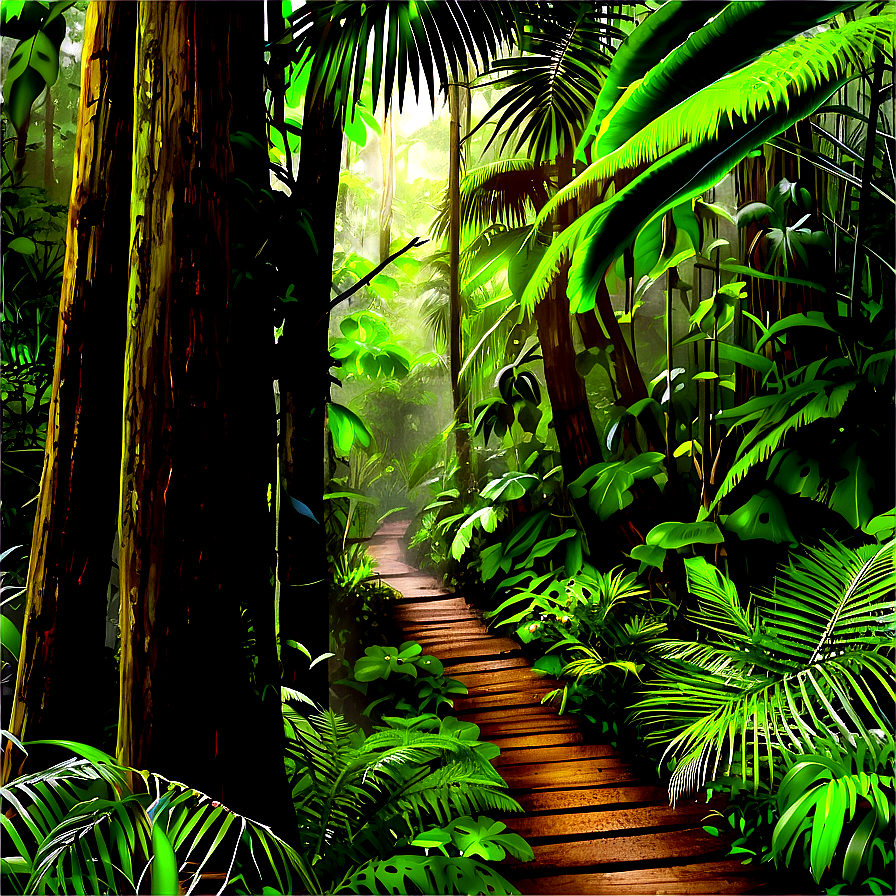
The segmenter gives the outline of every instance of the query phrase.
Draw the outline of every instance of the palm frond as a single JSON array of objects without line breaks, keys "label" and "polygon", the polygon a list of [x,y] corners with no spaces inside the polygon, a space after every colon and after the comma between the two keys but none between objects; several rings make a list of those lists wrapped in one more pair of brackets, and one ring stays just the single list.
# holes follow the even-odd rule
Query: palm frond
[{"label": "palm frond", "polygon": [[728,4],[726,0],[699,3],[667,2],[650,14],[627,36],[614,53],[612,63],[598,97],[592,117],[579,146],[580,150],[595,138],[605,117],[617,103],[623,92],[627,87],[644,76],[648,70],[663,60],[674,48],[715,14]]},{"label": "palm frond", "polygon": [[[479,232],[493,224],[500,224],[512,229],[524,226],[547,201],[552,182],[546,169],[526,159],[508,159],[495,161],[468,171],[463,178],[459,187],[461,216],[462,242],[469,242],[470,234]],[[432,226],[433,236],[441,239],[448,232],[449,218],[449,207],[447,193]]]},{"label": "palm frond", "polygon": [[765,409],[750,431],[742,441],[738,449],[739,459],[732,465],[721,484],[711,506],[715,505],[737,485],[751,469],[771,457],[790,433],[819,420],[836,418],[857,381],[836,384],[833,380],[812,379],[779,396]]},{"label": "palm frond", "polygon": [[736,590],[720,575],[714,584],[705,576],[689,576],[704,603],[699,614],[706,621],[716,606],[718,617],[729,621],[711,626],[721,639],[707,644],[668,643],[658,664],[658,675],[634,709],[636,717],[649,722],[648,739],[667,743],[666,753],[679,760],[669,787],[673,801],[717,774],[722,763],[728,768],[739,762],[741,775],[757,784],[764,769],[773,779],[775,755],[782,751],[812,752],[816,740],[833,736],[848,743],[873,743],[873,729],[891,729],[884,701],[893,701],[893,590],[896,579],[893,562],[894,542],[878,547],[851,549],[832,543],[812,550],[778,574],[774,594],[758,597],[755,620],[736,611]]},{"label": "palm frond", "polygon": [[[517,29],[517,11],[513,3],[466,4],[453,0],[418,0],[413,2],[367,3],[322,2],[305,5],[290,16],[293,58],[298,66],[310,64],[309,97],[322,90],[336,99],[336,108],[360,101],[365,78],[369,75],[372,82],[374,107],[382,94],[385,112],[392,102],[393,85],[397,86],[398,107],[402,108],[407,76],[411,76],[415,95],[420,96],[419,72],[423,70],[434,109],[437,83],[444,90],[449,81],[449,69],[455,82],[466,69],[470,58],[479,70],[496,54],[500,45],[514,41]],[[372,43],[372,60],[368,66],[368,47]]]},{"label": "palm frond", "polygon": [[[740,71],[728,75],[651,121],[619,148],[594,162],[573,184],[558,193],[539,215],[534,226],[541,224],[558,206],[621,170],[642,165],[650,166],[616,195],[593,210],[601,219],[582,245],[570,271],[569,286],[572,311],[586,311],[593,307],[596,288],[613,259],[633,240],[641,228],[667,210],[712,186],[753,149],[818,108],[831,93],[857,73],[876,49],[887,46],[891,40],[892,16],[880,16],[856,21],[843,28],[802,38],[770,53]],[[547,284],[533,277],[522,302],[527,307],[546,294]],[[580,230],[566,237],[565,243],[582,242]],[[551,279],[557,271],[548,264],[543,274]],[[555,251],[568,253],[568,245]]]},{"label": "palm frond", "polygon": [[528,144],[530,155],[540,161],[555,158],[572,149],[577,142],[580,130],[598,96],[609,62],[607,39],[623,35],[601,18],[600,8],[589,3],[555,5],[548,14],[532,14],[529,27],[522,40],[523,55],[499,60],[490,65],[489,74],[507,72],[489,85],[507,89],[477,127],[498,120],[486,150],[501,131],[505,131],[501,151],[513,139],[516,152]]},{"label": "palm frond", "polygon": [[[602,116],[593,158],[600,158],[620,147],[653,120],[713,85],[723,85],[729,75],[739,69],[744,72],[765,53],[763,60],[772,59],[771,81],[786,74],[780,69],[781,57],[776,59],[774,48],[856,3],[831,3],[818,7],[800,3],[776,8],[772,17],[766,2],[731,2],[709,22],[713,9],[695,9],[695,4],[673,4],[670,19],[658,25],[688,38],[654,66],[639,80],[631,77],[619,86],[631,87],[624,104],[618,102]],[[702,17],[706,24],[699,28],[691,28]],[[718,52],[718,46],[726,46],[726,52]],[[649,16],[644,26],[651,28]]]}]

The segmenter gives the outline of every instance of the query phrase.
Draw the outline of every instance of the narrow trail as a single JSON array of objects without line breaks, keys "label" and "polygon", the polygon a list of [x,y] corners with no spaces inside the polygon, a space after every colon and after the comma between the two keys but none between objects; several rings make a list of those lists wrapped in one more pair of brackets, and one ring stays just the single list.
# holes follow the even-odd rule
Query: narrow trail
[{"label": "narrow trail", "polygon": [[516,641],[489,633],[477,610],[459,596],[444,591],[438,580],[406,564],[402,542],[407,522],[386,523],[369,542],[369,552],[377,559],[379,576],[403,596],[395,604],[394,619],[407,640],[417,640],[425,650],[442,661],[447,674],[468,686],[468,696],[455,702],[455,715],[479,725],[482,739],[497,744],[502,754],[493,761],[526,815],[501,819],[527,839],[535,854],[534,862],[523,864],[508,860],[501,871],[525,894],[729,894],[768,891],[753,869],[725,857],[719,841],[701,829],[710,808],[703,802],[669,807],[665,788],[647,781],[620,752],[608,745],[586,743],[576,718],[540,704],[541,698],[558,683],[535,673]]}]

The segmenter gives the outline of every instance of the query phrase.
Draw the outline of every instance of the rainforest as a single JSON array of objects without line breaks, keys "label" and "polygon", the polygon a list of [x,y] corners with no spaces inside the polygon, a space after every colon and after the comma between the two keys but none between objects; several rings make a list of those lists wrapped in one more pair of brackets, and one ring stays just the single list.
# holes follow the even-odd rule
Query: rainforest
[{"label": "rainforest", "polygon": [[4,0],[0,14],[2,97],[2,670],[0,887],[18,894],[875,894],[894,893],[894,489],[894,4],[890,2],[545,2],[265,0]]}]

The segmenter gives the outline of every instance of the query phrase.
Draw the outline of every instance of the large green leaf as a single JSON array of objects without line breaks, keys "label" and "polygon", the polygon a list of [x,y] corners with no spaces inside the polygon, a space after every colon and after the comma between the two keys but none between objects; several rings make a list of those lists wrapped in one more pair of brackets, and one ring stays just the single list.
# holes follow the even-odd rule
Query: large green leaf
[{"label": "large green leaf", "polygon": [[750,498],[746,504],[734,511],[724,520],[723,525],[726,529],[736,534],[743,540],[765,539],[777,543],[789,543],[795,547],[798,541],[789,526],[785,512],[780,500],[774,493],[767,489],[762,489]]},{"label": "large green leaf", "polygon": [[853,444],[840,460],[838,470],[842,476],[835,484],[829,500],[830,507],[845,518],[853,528],[860,529],[873,517],[873,504],[871,498],[871,493],[874,487],[874,480],[868,464],[857,452]]},{"label": "large green leaf", "polygon": [[[633,86],[623,101],[617,101],[602,119],[593,157],[598,158],[616,150],[650,122],[724,76],[756,60],[764,53],[857,3],[827,3],[823,7],[797,2],[757,2],[739,0],[728,4],[717,16],[718,4],[681,3],[668,5],[677,6],[659,26],[670,36],[687,38],[649,70],[640,81],[628,80],[624,86]],[[637,41],[636,33],[644,27],[654,42],[657,28],[649,18],[629,37],[632,42]],[[627,58],[623,55],[622,65],[626,66]]]},{"label": "large green leaf", "polygon": [[695,544],[715,544],[724,542],[724,537],[716,524],[708,521],[686,523],[678,522],[668,522],[660,524],[652,528],[646,537],[646,544],[666,549],[677,549]]},{"label": "large green leaf", "polygon": [[594,140],[605,117],[617,103],[625,89],[638,80],[692,32],[727,5],[727,0],[715,0],[699,3],[670,0],[651,14],[627,36],[617,49],[587,128],[577,148],[576,157],[578,161],[585,161],[584,149]]},{"label": "large green leaf", "polygon": [[331,401],[328,405],[328,425],[333,436],[336,449],[343,454],[348,454],[351,448],[356,442],[365,448],[371,446],[372,434],[364,422],[352,411],[343,405]]},{"label": "large green leaf", "polygon": [[555,239],[522,298],[523,307],[528,309],[542,298],[562,259],[574,259],[570,277],[571,307],[578,312],[593,307],[595,289],[609,266],[646,223],[684,201],[698,196],[719,180],[756,147],[815,110],[866,62],[877,47],[888,45],[893,24],[889,15],[861,19],[840,29],[802,37],[705,88],[647,123],[621,146],[596,161],[568,187],[556,194],[538,219],[546,219],[558,205],[627,168],[647,164],[648,168],[611,199],[586,213]]}]

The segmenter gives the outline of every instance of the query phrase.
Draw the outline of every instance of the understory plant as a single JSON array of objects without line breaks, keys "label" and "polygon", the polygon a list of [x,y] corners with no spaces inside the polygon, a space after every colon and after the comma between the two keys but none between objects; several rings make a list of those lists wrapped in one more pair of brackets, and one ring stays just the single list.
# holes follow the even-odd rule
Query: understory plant
[{"label": "understory plant", "polygon": [[265,826],[240,815],[205,794],[156,774],[122,767],[110,755],[87,745],[60,740],[35,742],[57,746],[77,755],[45,770],[22,775],[0,789],[3,810],[0,821],[4,833],[2,865],[4,892],[104,894],[132,893],[177,894],[220,879],[220,893],[231,881],[248,878],[275,882],[281,892],[320,892],[307,860]]},{"label": "understory plant", "polygon": [[[774,814],[755,821],[766,830],[764,846],[742,842],[738,852],[783,865],[803,864],[817,884],[826,875],[837,893],[837,879],[852,886],[863,872],[868,889],[893,862],[892,837],[885,833],[893,821],[893,727],[894,542],[850,547],[833,540],[793,555],[770,591],[742,602],[734,583],[700,556],[685,560],[689,590],[698,602],[690,617],[700,633],[699,641],[665,641],[658,646],[655,678],[647,684],[633,712],[648,742],[662,746],[674,767],[669,786],[672,802],[711,782],[714,790],[765,792],[774,797]],[[743,800],[736,799],[731,825],[743,835],[748,822]],[[728,775],[742,783],[733,787]]]},{"label": "understory plant", "polygon": [[[515,893],[513,886],[480,859],[503,858],[504,849],[523,861],[533,858],[530,849],[519,835],[503,833],[505,826],[477,813],[521,811],[519,805],[504,792],[506,785],[488,761],[499,752],[495,745],[479,742],[479,727],[453,718],[440,719],[432,713],[408,719],[389,718],[369,737],[330,711],[306,719],[288,710],[285,715],[289,741],[287,760],[299,822],[301,849],[321,887],[317,892],[340,893],[466,893],[470,892]],[[426,855],[429,850],[450,846],[439,855]]]},{"label": "understory plant", "polygon": [[422,647],[414,641],[405,641],[397,647],[373,645],[365,649],[365,654],[354,664],[352,678],[338,683],[353,687],[369,699],[363,715],[371,716],[379,707],[379,714],[386,710],[389,715],[399,712],[408,716],[417,716],[427,713],[439,715],[453,707],[453,697],[467,694],[467,688],[463,683],[445,675],[443,665],[437,657],[422,653]]}]

